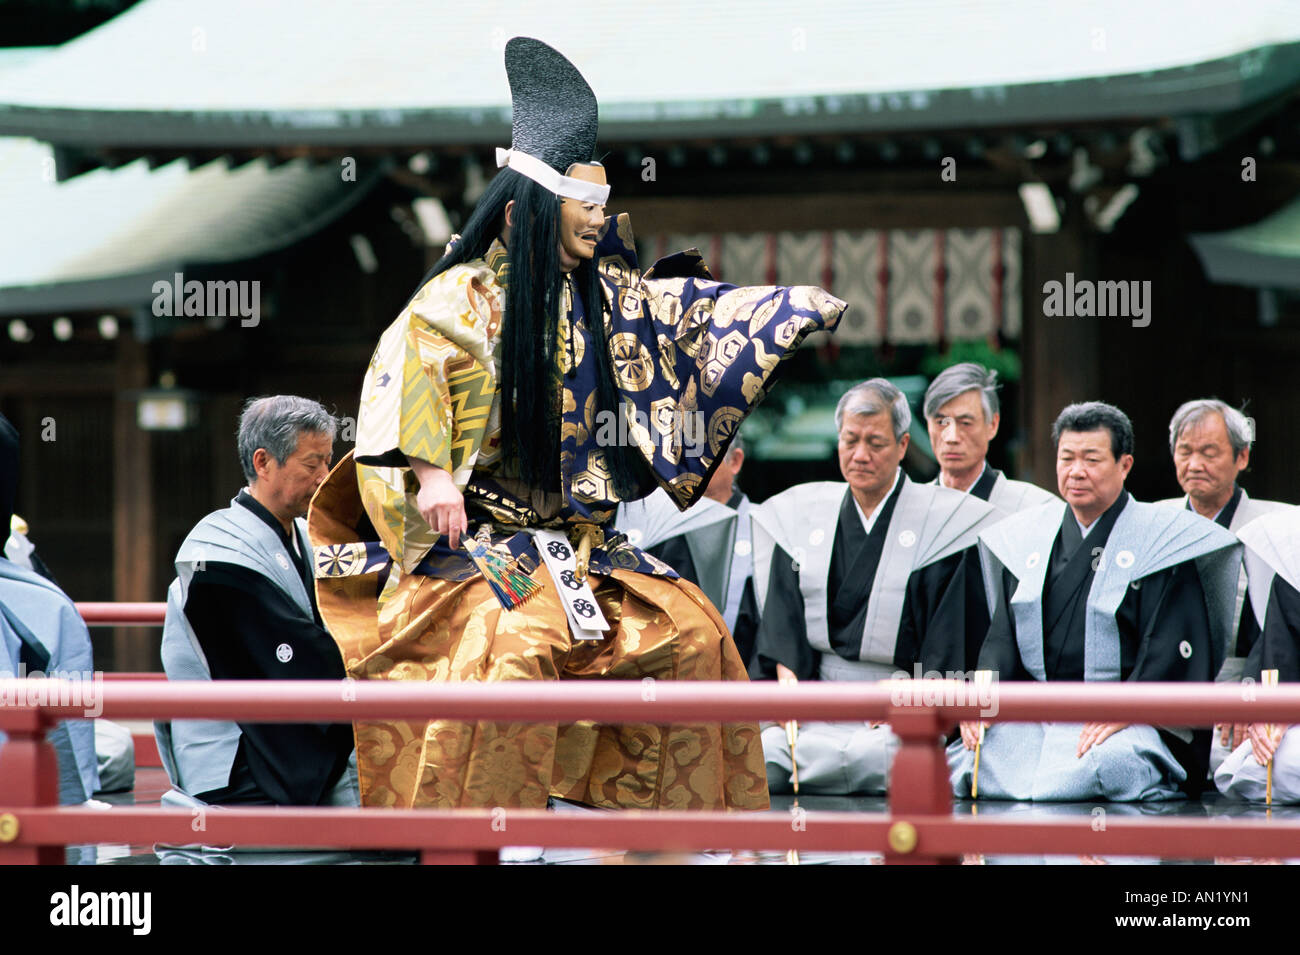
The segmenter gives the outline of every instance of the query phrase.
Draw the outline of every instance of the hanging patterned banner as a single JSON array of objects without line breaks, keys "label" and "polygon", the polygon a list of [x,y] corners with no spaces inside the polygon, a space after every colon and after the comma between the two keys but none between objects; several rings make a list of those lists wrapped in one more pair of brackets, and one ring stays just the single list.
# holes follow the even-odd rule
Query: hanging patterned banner
[{"label": "hanging patterned banner", "polygon": [[986,339],[995,336],[1018,339],[1022,325],[1020,290],[1022,239],[1019,229],[976,229],[852,230],[755,233],[683,233],[655,236],[652,246],[669,252],[698,247],[717,278],[735,285],[810,285],[822,287],[851,305],[832,340],[841,345],[913,344]]},{"label": "hanging patterned banner", "polygon": [[993,231],[985,229],[953,229],[946,232],[945,254],[946,288],[946,337],[952,340],[971,340],[988,337],[994,330],[993,303]]},{"label": "hanging patterned banner", "polygon": [[875,231],[839,231],[834,234],[833,259],[833,294],[851,304],[834,335],[835,340],[842,345],[873,345],[881,342],[878,303],[879,272],[881,267],[879,233]]}]

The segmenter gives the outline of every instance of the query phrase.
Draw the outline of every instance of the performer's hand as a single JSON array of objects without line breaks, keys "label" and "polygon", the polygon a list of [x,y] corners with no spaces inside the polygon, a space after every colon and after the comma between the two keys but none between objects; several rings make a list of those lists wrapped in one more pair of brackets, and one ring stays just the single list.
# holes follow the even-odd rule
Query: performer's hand
[{"label": "performer's hand", "polygon": [[990,724],[986,721],[963,721],[959,724],[962,742],[966,749],[974,751],[984,732]]},{"label": "performer's hand", "polygon": [[1215,730],[1219,735],[1220,744],[1231,751],[1247,740],[1247,724],[1241,723],[1230,724],[1226,723],[1216,725]]},{"label": "performer's hand", "polygon": [[1115,733],[1130,725],[1125,723],[1105,723],[1091,722],[1085,724],[1080,736],[1076,757],[1080,758],[1094,745],[1098,745]]},{"label": "performer's hand", "polygon": [[442,468],[416,458],[409,458],[410,464],[420,483],[420,489],[417,496],[417,507],[421,515],[433,530],[448,536],[450,548],[454,550],[458,545],[460,536],[467,530],[467,520],[463,496],[453,483],[450,473]]},{"label": "performer's hand", "polygon": [[1266,765],[1273,757],[1287,727],[1283,724],[1274,724],[1252,723],[1247,728],[1247,737],[1251,745],[1254,756],[1259,765]]}]

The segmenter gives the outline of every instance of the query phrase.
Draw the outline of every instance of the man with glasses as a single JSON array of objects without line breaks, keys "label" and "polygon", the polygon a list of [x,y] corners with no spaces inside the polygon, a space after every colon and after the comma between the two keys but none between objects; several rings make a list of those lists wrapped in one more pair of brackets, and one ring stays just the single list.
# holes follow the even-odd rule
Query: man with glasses
[{"label": "man with glasses", "polygon": [[[1054,495],[1030,483],[1010,479],[987,463],[988,446],[998,432],[1000,421],[997,373],[973,362],[962,362],[945,369],[931,383],[924,396],[923,407],[932,448],[940,467],[937,484],[970,494],[989,503],[1007,515],[1056,500]],[[962,577],[971,591],[967,596],[971,600],[979,599],[983,584],[977,549],[972,548],[966,553],[969,565]],[[985,635],[984,628],[970,628],[966,634],[965,669],[974,669]]]},{"label": "man with glasses", "polygon": [[973,362],[964,362],[948,367],[936,377],[925,393],[923,409],[933,450],[940,467],[937,483],[942,486],[968,492],[1008,513],[1051,501],[1054,496],[1033,484],[1009,479],[986,462],[989,445],[998,432],[1000,421],[997,373]]},{"label": "man with glasses", "polygon": [[[987,628],[988,612],[981,586],[965,581],[971,563],[965,558],[979,531],[1003,517],[996,508],[972,495],[909,480],[900,467],[910,441],[911,411],[901,391],[879,377],[854,386],[841,399],[836,409],[839,465],[846,482],[817,482],[795,486],[761,505],[754,512],[754,579],[762,613],[750,675],[789,682],[813,679],[845,681],[960,672],[965,660],[964,633]],[[801,792],[876,793],[885,791],[897,739],[883,723],[810,723],[800,728],[792,751],[787,730],[773,725],[762,732],[769,786],[776,792],[789,791],[796,762]]]}]

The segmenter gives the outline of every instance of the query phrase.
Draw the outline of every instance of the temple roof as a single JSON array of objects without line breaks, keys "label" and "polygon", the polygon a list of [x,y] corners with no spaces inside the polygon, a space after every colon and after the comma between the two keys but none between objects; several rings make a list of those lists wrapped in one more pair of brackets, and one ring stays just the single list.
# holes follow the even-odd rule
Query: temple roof
[{"label": "temple roof", "polygon": [[232,169],[226,161],[214,161],[193,169],[182,160],[151,170],[143,159],[113,170],[99,169],[65,182],[55,182],[53,153],[48,146],[28,140],[0,140],[0,205],[6,221],[22,227],[0,230],[0,315],[140,305],[153,299],[152,284],[182,270],[249,261],[290,246],[318,231],[360,201],[378,181],[379,172],[360,172],[355,182],[343,179],[339,167],[296,160],[275,167],[260,159]]},{"label": "temple roof", "polygon": [[1300,81],[1300,4],[1266,0],[1159,0],[1045,4],[1038,0],[840,0],[796,5],[774,2],[700,4],[666,0],[649,15],[622,15],[589,7],[485,2],[447,7],[418,0],[275,0],[146,0],[55,50],[0,71],[0,135],[26,135],[58,144],[182,147],[297,144],[343,146],[458,143],[507,144],[510,100],[500,53],[509,35],[531,35],[555,45],[580,67],[600,99],[601,139],[874,131],[1187,114],[1242,109]]}]

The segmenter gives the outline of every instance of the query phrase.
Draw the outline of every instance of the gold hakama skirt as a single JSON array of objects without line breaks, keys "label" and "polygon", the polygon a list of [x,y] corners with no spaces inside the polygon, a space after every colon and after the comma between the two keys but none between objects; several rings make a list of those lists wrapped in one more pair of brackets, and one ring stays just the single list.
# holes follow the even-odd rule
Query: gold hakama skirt
[{"label": "gold hakama skirt", "polygon": [[[483,682],[509,680],[747,680],[745,669],[723,620],[698,588],[688,582],[621,570],[590,578],[597,601],[611,629],[602,641],[574,641],[556,587],[543,564],[532,575],[543,589],[514,611],[504,611],[485,580],[447,581],[422,575],[405,575],[378,608],[372,578],[323,578],[316,581],[320,611],[341,651],[348,673],[356,679]],[[426,721],[362,721],[354,724],[363,805],[397,807],[544,807],[550,795],[597,807],[646,809],[761,810],[769,806],[763,750],[757,724],[608,725],[590,722],[535,724],[433,720]],[[313,506],[312,539],[318,545],[340,527]]]}]

